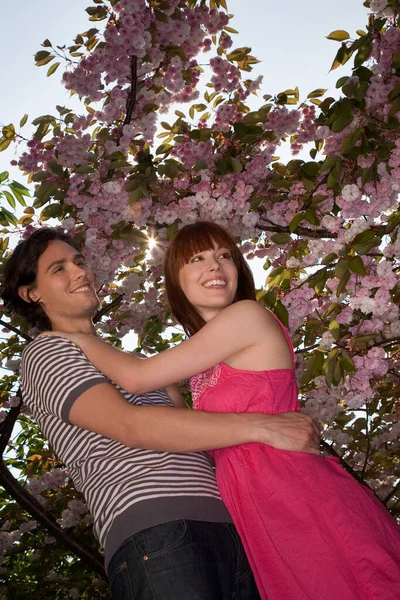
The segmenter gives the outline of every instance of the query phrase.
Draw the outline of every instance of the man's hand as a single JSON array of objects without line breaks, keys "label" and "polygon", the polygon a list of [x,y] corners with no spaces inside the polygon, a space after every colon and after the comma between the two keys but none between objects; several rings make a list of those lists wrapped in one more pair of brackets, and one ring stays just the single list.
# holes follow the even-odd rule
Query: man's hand
[{"label": "man's hand", "polygon": [[283,413],[270,415],[251,415],[256,431],[254,441],[266,444],[278,449],[299,452],[305,452],[315,454],[319,454],[320,450],[320,434],[319,427],[311,417],[302,414],[298,412],[287,412]]}]

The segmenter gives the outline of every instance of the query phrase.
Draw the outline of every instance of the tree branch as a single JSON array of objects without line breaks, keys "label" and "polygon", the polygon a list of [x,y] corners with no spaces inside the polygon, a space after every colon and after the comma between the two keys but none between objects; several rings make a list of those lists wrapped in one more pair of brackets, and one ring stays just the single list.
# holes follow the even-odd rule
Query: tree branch
[{"label": "tree branch", "polygon": [[133,111],[136,104],[137,88],[137,56],[131,56],[130,63],[131,86],[127,101],[126,108],[126,115],[122,126],[129,124],[132,118]]},{"label": "tree branch", "polygon": [[383,503],[386,505],[393,496],[397,493],[400,488],[400,482],[397,483],[397,484],[388,494],[383,500]]},{"label": "tree branch", "polygon": [[119,294],[111,303],[107,305],[97,312],[93,319],[93,323],[98,323],[102,317],[120,304],[123,298],[124,294]]},{"label": "tree branch", "polygon": [[13,429],[16,421],[19,415],[21,408],[22,400],[20,388],[19,388],[16,394],[20,399],[21,401],[19,405],[11,408],[8,413],[5,419],[0,426],[0,461],[2,459],[5,449],[12,434]]},{"label": "tree branch", "polygon": [[[335,239],[339,236],[337,233],[333,233],[323,228],[310,229],[299,225],[294,232],[290,231],[289,226],[279,225],[261,216],[261,220],[268,224],[257,223],[258,228],[264,231],[269,231],[275,233],[287,233],[310,238],[322,238]],[[378,235],[385,235],[387,227],[378,225],[370,227],[370,230],[375,232]]]},{"label": "tree branch", "polygon": [[36,498],[26,490],[10,472],[2,459],[0,461],[0,482],[2,486],[11,497],[18,503],[20,507],[27,511],[33,518],[37,520],[65,545],[65,547],[75,554],[98,573],[104,580],[108,581],[104,568],[102,559],[100,555],[86,546],[77,538],[73,532],[68,532],[60,527],[52,515],[45,511]]},{"label": "tree branch", "polygon": [[362,485],[366,487],[373,492],[377,499],[387,508],[385,502],[380,499],[375,493],[372,489],[353,468],[345,461],[342,457],[333,447],[334,446],[322,439],[320,443],[325,450],[333,456],[339,459],[342,467],[354,478]]},{"label": "tree branch", "polygon": [[28,335],[23,333],[19,330],[10,324],[0,319],[0,325],[4,327],[18,335],[28,342],[32,341],[32,338]]}]

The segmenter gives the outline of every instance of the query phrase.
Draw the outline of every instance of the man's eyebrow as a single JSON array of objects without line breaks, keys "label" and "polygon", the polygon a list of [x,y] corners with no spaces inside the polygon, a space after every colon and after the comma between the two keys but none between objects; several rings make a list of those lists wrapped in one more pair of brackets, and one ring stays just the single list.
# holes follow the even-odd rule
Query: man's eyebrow
[{"label": "man's eyebrow", "polygon": [[[47,267],[46,272],[50,271],[49,270],[55,266],[59,266],[64,264],[67,262],[66,259],[60,259],[55,261],[54,261]],[[75,261],[79,259],[83,259],[85,257],[80,253],[76,253],[73,258],[74,262]]]}]

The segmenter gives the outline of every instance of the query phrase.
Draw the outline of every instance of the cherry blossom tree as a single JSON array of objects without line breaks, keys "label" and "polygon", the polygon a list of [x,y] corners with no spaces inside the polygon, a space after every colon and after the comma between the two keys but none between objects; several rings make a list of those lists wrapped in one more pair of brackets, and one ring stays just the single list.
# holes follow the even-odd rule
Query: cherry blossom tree
[{"label": "cherry blossom tree", "polygon": [[[45,39],[34,60],[50,74],[63,68],[63,85],[81,100],[81,113],[58,105],[53,114],[34,118],[32,135],[22,135],[28,117],[3,127],[0,150],[16,143],[19,157],[15,162],[27,178],[27,187],[9,179],[8,173],[0,174],[1,261],[5,261],[10,236],[18,231],[24,236],[50,219],[80,241],[101,285],[102,308],[97,318],[100,335],[120,346],[126,333],[135,331],[141,351],[158,352],[183,339],[183,334],[175,328],[165,302],[162,267],[163,251],[180,226],[200,219],[216,221],[232,230],[248,259],[263,258],[267,277],[257,299],[275,312],[290,331],[296,348],[298,381],[304,409],[322,424],[324,449],[340,457],[345,468],[374,491],[396,518],[400,518],[400,411],[399,360],[400,340],[399,287],[400,91],[400,29],[398,0],[366,0],[370,12],[368,24],[353,40],[345,30],[333,31],[328,38],[340,43],[331,70],[346,64],[347,73],[336,82],[341,94],[337,101],[321,89],[311,91],[302,103],[297,88],[262,96],[260,78],[251,78],[252,65],[258,62],[248,47],[236,47],[225,0],[95,0],[87,10],[92,27],[77,36],[70,47],[60,47]],[[32,582],[41,583],[41,598],[107,598],[106,585],[86,506],[72,485],[65,470],[28,415],[19,412],[18,371],[21,351],[35,332],[0,308],[5,373],[0,394],[1,445],[0,550],[3,554],[3,575],[11,589],[31,590]],[[283,163],[278,156],[283,144],[291,148],[291,159]],[[257,94],[258,109],[249,110],[249,96]],[[15,217],[17,202],[22,206],[22,218]]]}]

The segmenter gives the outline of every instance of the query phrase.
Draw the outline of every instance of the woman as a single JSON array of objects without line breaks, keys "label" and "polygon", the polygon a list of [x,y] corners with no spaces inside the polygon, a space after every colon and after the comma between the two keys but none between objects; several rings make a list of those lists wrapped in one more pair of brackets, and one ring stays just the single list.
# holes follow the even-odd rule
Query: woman
[{"label": "woman", "polygon": [[[370,491],[357,483],[333,458],[314,454],[290,452],[255,443],[214,450],[217,478],[221,493],[244,543],[262,598],[270,600],[396,600],[400,594],[400,528]],[[173,241],[167,253],[165,268],[167,293],[173,313],[191,338],[180,345],[150,359],[139,360],[119,351],[91,336],[68,335],[98,368],[129,392],[141,393],[191,376],[194,405],[198,409],[212,411],[280,413],[299,409],[295,377],[293,348],[287,333],[274,315],[255,302],[255,291],[250,271],[231,236],[216,224],[200,222],[183,228]]]}]

